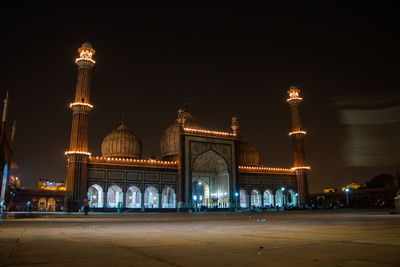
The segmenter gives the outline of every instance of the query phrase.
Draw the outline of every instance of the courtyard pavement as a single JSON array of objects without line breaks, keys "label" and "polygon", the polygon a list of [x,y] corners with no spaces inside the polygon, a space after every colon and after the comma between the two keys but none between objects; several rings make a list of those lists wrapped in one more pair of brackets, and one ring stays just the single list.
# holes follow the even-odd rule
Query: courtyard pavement
[{"label": "courtyard pavement", "polygon": [[387,211],[343,211],[299,211],[236,213],[192,213],[122,214],[60,215],[50,214],[39,218],[7,219],[0,223],[0,266],[7,266],[171,266],[354,266],[400,266],[400,214],[391,214]]}]

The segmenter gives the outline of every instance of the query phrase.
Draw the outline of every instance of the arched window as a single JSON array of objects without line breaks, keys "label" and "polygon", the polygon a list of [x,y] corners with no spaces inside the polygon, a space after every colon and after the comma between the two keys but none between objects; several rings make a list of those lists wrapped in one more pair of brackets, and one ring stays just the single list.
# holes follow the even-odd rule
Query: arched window
[{"label": "arched window", "polygon": [[158,198],[159,198],[157,189],[156,188],[151,186],[152,187],[148,187],[145,191],[144,200],[144,204],[145,208],[158,208]]},{"label": "arched window", "polygon": [[113,185],[108,189],[107,196],[107,207],[110,208],[115,208],[122,207],[123,201],[123,194],[122,190],[119,186],[115,185]]},{"label": "arched window", "polygon": [[264,206],[270,207],[274,205],[273,196],[273,194],[271,190],[267,189],[268,190],[265,190],[263,195],[264,201]]},{"label": "arched window", "polygon": [[287,206],[297,206],[297,197],[298,197],[296,193],[292,190],[288,190],[288,193]]},{"label": "arched window", "polygon": [[141,206],[141,193],[138,187],[134,186],[132,186],[128,188],[126,195],[126,207],[129,208],[140,208]]},{"label": "arched window", "polygon": [[163,189],[162,194],[162,208],[175,208],[176,206],[176,198],[174,190],[170,187],[167,187]]},{"label": "arched window", "polygon": [[259,191],[254,189],[253,191],[252,189],[251,196],[251,206],[257,207],[261,207],[262,203],[261,202],[261,196],[259,192]]},{"label": "arched window", "polygon": [[247,208],[247,198],[245,190],[241,189],[240,192],[240,207],[243,208]]},{"label": "arched window", "polygon": [[103,206],[103,199],[104,199],[103,195],[103,191],[102,187],[96,184],[91,186],[90,186],[88,190],[88,194],[89,206],[93,208],[95,207],[99,207],[102,208]]}]

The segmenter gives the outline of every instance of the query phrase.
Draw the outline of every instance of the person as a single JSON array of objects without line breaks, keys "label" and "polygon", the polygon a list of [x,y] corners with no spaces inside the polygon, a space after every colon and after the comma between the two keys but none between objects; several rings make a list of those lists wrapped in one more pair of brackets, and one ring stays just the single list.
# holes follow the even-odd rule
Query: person
[{"label": "person", "polygon": [[30,212],[31,212],[31,203],[28,199],[28,201],[26,205],[27,211]]},{"label": "person", "polygon": [[89,211],[89,202],[87,198],[85,198],[84,201],[84,209],[85,215],[87,215]]}]

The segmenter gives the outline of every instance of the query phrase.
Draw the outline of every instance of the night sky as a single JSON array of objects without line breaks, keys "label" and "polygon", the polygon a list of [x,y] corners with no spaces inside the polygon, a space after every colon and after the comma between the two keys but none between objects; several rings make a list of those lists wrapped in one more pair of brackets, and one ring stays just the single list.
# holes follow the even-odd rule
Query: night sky
[{"label": "night sky", "polygon": [[100,146],[104,137],[119,125],[122,113],[126,113],[128,126],[143,142],[144,157],[148,158],[153,152],[159,157],[161,133],[175,120],[178,107],[188,100],[191,112],[206,128],[229,131],[232,115],[238,115],[242,135],[259,151],[261,164],[272,167],[292,167],[292,143],[288,135],[290,128],[289,106],[286,101],[286,91],[293,83],[302,90],[303,98],[302,112],[304,127],[308,132],[305,142],[306,158],[312,168],[309,180],[311,193],[330,186],[338,187],[354,180],[363,182],[385,170],[380,168],[349,172],[345,167],[342,152],[344,136],[337,109],[332,103],[337,96],[362,96],[398,92],[399,61],[398,9],[389,0],[371,4],[363,1],[361,5],[336,5],[325,2],[312,6],[284,3],[280,6],[251,5],[211,6],[188,0],[185,6],[171,6],[155,4],[111,5],[91,4],[67,7],[43,6],[0,6],[0,12],[2,57],[0,87],[1,98],[10,90],[9,123],[17,119],[15,157],[24,186],[35,186],[38,179],[65,180],[67,172],[64,151],[68,149],[72,114],[68,106],[74,97],[77,69],[74,63],[77,48],[85,41],[89,41],[97,52],[92,78],[91,101],[95,107],[91,114],[89,124],[89,150],[94,155],[101,155]]}]

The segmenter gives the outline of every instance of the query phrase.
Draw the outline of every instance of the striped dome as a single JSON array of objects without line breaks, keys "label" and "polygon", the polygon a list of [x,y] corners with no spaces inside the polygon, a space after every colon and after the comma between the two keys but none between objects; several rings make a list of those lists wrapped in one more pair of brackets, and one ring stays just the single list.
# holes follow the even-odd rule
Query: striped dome
[{"label": "striped dome", "polygon": [[239,165],[254,166],[260,165],[259,164],[259,154],[255,148],[244,140],[240,140],[237,144],[238,144],[237,149],[238,147],[238,156],[237,161]]},{"label": "striped dome", "polygon": [[111,133],[104,138],[101,148],[103,157],[110,157],[133,158],[141,158],[142,154],[142,143],[140,139],[132,132],[128,129],[123,121],[119,127],[111,132]]}]

